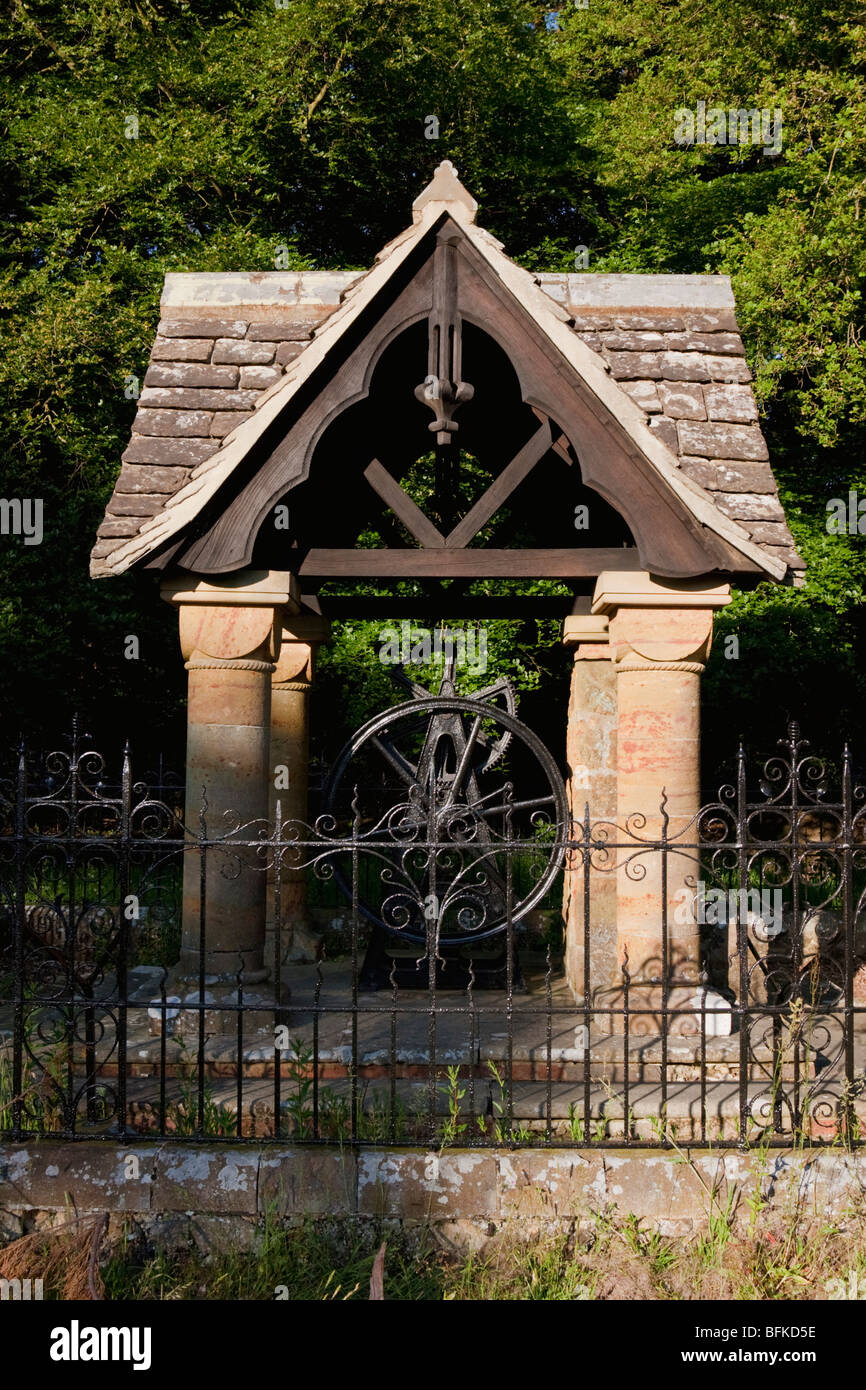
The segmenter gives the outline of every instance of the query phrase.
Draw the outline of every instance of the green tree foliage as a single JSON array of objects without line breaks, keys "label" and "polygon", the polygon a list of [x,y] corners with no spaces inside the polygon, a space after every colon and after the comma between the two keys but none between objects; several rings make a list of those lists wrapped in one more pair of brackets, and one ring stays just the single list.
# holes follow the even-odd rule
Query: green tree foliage
[{"label": "green tree foliage", "polygon": [[[0,172],[3,210],[0,270],[3,495],[45,498],[45,541],[39,547],[0,537],[0,724],[11,739],[19,727],[48,737],[78,708],[103,735],[140,726],[139,741],[168,745],[181,734],[182,673],[172,615],[148,575],[92,583],[86,559],[135,410],[128,379],[143,377],[166,270],[272,269],[279,245],[293,268],[367,267],[379,247],[406,224],[409,205],[440,159],[451,157],[481,204],[483,222],[522,263],[536,269],[572,269],[575,245],[590,247],[590,270],[731,273],[771,450],[793,531],[811,569],[805,590],[765,586],[736,598],[719,627],[740,637],[740,659],[725,660],[720,642],[707,677],[707,746],[714,761],[729,749],[732,720],[765,746],[786,714],[799,714],[818,743],[831,725],[860,728],[864,679],[858,670],[864,589],[863,539],[827,535],[826,501],[866,485],[863,452],[866,382],[863,354],[865,27],[855,1],[685,5],[684,0],[597,0],[554,10],[501,0],[285,0],[99,0],[13,0],[0,17]],[[782,109],[785,141],[779,158],[749,146],[677,146],[673,111],[697,103]],[[324,716],[344,694],[354,722],[386,695],[371,626],[353,624],[340,633],[322,663]],[[549,631],[516,626],[496,630],[490,651],[524,688],[561,689],[565,666]],[[124,638],[139,635],[141,661],[124,659]],[[438,119],[438,140],[424,137],[430,115]]]},{"label": "green tree foliage", "polygon": [[[395,0],[256,1],[90,0],[59,7],[50,0],[17,0],[1,19],[4,219],[0,252],[3,495],[44,498],[47,536],[40,547],[5,538],[0,549],[0,719],[4,728],[43,735],[62,727],[73,706],[104,732],[135,726],[170,742],[183,681],[171,612],[155,601],[153,578],[92,583],[87,577],[87,552],[116,473],[136,405],[124,395],[132,377],[142,378],[156,325],[162,276],[170,270],[274,269],[277,247],[288,247],[290,268],[366,267],[382,244],[406,225],[410,203],[446,153],[456,158],[519,250],[543,227],[573,217],[572,122],[559,96],[562,83],[531,6]],[[141,661],[124,659],[124,637],[140,636]],[[429,114],[439,119],[439,140],[424,137]],[[149,719],[136,719],[137,703],[147,695]]]},{"label": "green tree foliage", "polygon": [[[739,659],[724,659],[725,642],[718,640],[705,683],[705,745],[708,777],[728,756],[732,727],[763,748],[771,747],[786,718],[799,717],[816,745],[831,747],[843,729],[864,738],[862,643],[866,540],[827,534],[827,501],[866,488],[866,359],[863,342],[866,259],[866,33],[861,6],[848,0],[792,0],[781,7],[762,0],[743,6],[712,0],[700,7],[654,0],[592,0],[589,8],[560,10],[554,45],[566,74],[592,175],[594,198],[585,215],[591,270],[730,274],[772,459],[791,530],[808,565],[806,587],[797,591],[768,584],[739,595],[717,624],[719,639],[729,632],[739,637]],[[674,139],[676,108],[696,109],[698,100],[710,107],[781,110],[783,135],[780,158],[746,144],[679,146]]]}]

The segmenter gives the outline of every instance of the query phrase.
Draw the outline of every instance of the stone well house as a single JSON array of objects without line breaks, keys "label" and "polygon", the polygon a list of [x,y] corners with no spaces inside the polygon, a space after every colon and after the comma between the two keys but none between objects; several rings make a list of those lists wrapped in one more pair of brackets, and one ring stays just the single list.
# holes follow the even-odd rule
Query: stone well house
[{"label": "stone well house", "polygon": [[[254,819],[273,812],[273,765],[292,767],[283,814],[305,816],[308,709],[317,647],[328,635],[327,610],[317,591],[326,579],[558,578],[572,585],[575,603],[562,637],[575,656],[566,734],[573,812],[620,820],[641,809],[654,829],[662,784],[674,835],[699,805],[699,686],[711,643],[714,612],[730,602],[730,584],[797,583],[803,567],[786,524],[760,426],[729,279],[719,276],[528,273],[476,221],[477,205],[446,161],[413,205],[412,224],[383,250],[368,272],[183,273],[167,275],[156,337],[129,444],[92,553],[93,577],[106,579],[135,567],[157,571],[163,597],[178,609],[181,649],[189,676],[187,773],[190,816],[204,783],[211,805]],[[617,874],[593,885],[592,948],[596,979],[614,975],[624,942],[634,964],[658,954],[660,881],[652,871],[639,883]],[[268,891],[260,878],[209,883],[209,965],[217,973],[241,952],[249,980],[263,980]],[[463,446],[486,463],[495,481],[466,515],[435,525],[399,485],[405,466],[434,448],[445,496]],[[478,543],[478,534],[512,495],[537,543],[497,549]],[[569,874],[567,971],[574,991],[582,992],[582,882]],[[355,547],[360,525],[372,505],[389,514],[399,543],[379,550]],[[186,956],[192,962],[198,930],[194,864],[188,884]],[[673,945],[686,965],[696,959],[695,927],[675,925]],[[289,884],[285,898],[288,921],[302,912],[302,886]],[[588,507],[589,528],[575,530],[576,507]]]}]

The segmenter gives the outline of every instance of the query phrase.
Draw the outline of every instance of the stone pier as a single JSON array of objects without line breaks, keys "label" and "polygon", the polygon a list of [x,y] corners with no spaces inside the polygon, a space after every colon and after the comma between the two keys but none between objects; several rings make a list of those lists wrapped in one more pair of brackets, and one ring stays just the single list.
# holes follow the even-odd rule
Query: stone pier
[{"label": "stone pier", "polygon": [[[611,658],[606,615],[572,615],[564,621],[563,643],[574,652],[567,723],[567,791],[574,840],[583,838],[585,813],[588,807],[591,834],[600,821],[612,839],[616,814],[617,722],[616,678]],[[572,853],[564,876],[565,973],[577,1003],[617,982],[617,889],[614,854],[592,853],[589,875],[589,914],[585,913],[585,867],[582,853]]]},{"label": "stone pier", "polygon": [[[231,842],[254,839],[264,828],[269,814],[271,693],[285,615],[297,611],[294,577],[288,574],[246,571],[213,585],[191,575],[162,586],[163,597],[179,608],[180,641],[189,674],[185,820],[191,839],[199,834],[203,793],[208,840],[226,838],[226,848],[208,848],[205,857],[205,972],[209,984],[234,983],[240,970],[245,984],[262,983],[269,973],[264,957],[267,894],[266,867],[254,848]],[[201,932],[201,855],[193,849],[185,855],[182,939],[178,984],[198,982]]]},{"label": "stone pier", "polygon": [[[592,612],[607,616],[617,691],[617,822],[627,846],[619,851],[617,878],[617,942],[620,961],[626,959],[634,986],[657,986],[666,974],[668,986],[685,985],[691,998],[699,976],[700,942],[698,924],[683,912],[683,888],[694,884],[699,874],[697,851],[684,847],[697,838],[696,818],[700,805],[700,678],[710,651],[714,611],[730,602],[729,585],[707,586],[700,581],[658,581],[646,574],[603,572],[598,579]],[[665,834],[671,847],[665,856],[658,851],[641,852],[640,840],[658,841]],[[662,900],[667,904],[667,959],[664,963]],[[663,859],[666,863],[666,884],[663,888]],[[639,997],[633,993],[632,1003],[639,1008]]]},{"label": "stone pier", "polygon": [[[297,614],[283,624],[280,652],[271,683],[271,739],[269,776],[271,821],[275,820],[279,804],[284,839],[306,838],[310,819],[308,805],[309,740],[309,707],[318,645],[329,637],[330,623],[316,615]],[[283,860],[277,899],[273,872],[269,873],[268,894],[269,960],[273,933],[279,913],[284,958],[301,960],[315,958],[317,943],[308,918],[306,896],[306,873],[292,868],[293,855],[290,849]]]}]

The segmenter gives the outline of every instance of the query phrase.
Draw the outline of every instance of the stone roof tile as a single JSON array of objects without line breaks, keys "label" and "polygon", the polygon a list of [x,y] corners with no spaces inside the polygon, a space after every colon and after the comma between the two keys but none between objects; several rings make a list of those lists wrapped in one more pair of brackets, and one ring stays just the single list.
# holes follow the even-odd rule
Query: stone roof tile
[{"label": "stone roof tile", "polygon": [[739,332],[734,307],[724,309],[717,309],[713,311],[688,309],[684,312],[684,328],[689,331],[700,332]]},{"label": "stone roof tile", "polygon": [[210,435],[216,437],[224,437],[251,415],[252,411],[221,411],[213,414],[209,430]]},{"label": "stone roof tile", "polygon": [[649,422],[649,426],[652,432],[659,435],[665,444],[675,455],[678,451],[677,429],[674,421],[663,415],[653,415]]},{"label": "stone roof tile", "polygon": [[157,386],[234,388],[237,384],[238,372],[235,366],[215,366],[210,363],[162,362],[149,366],[144,379],[144,386]]},{"label": "stone roof tile", "polygon": [[189,320],[177,319],[160,319],[157,331],[158,335],[167,338],[191,338],[195,339],[225,337],[244,338],[248,326],[245,320],[202,319],[194,318]]},{"label": "stone roof tile", "polygon": [[622,332],[645,331],[661,334],[682,330],[685,326],[685,319],[680,315],[661,310],[656,313],[651,312],[635,313],[634,314],[621,312],[613,319],[615,329]]},{"label": "stone roof tile", "polygon": [[656,383],[652,381],[627,381],[623,383],[623,390],[649,415],[662,412],[662,406]]},{"label": "stone roof tile", "polygon": [[324,313],[295,321],[285,321],[266,323],[251,323],[246,334],[247,341],[260,342],[279,342],[284,340],[305,341],[311,338],[314,330],[328,314]]},{"label": "stone roof tile", "polygon": [[295,360],[303,350],[305,346],[304,342],[290,341],[278,342],[275,358],[276,363],[280,365],[285,366]]},{"label": "stone roof tile", "polygon": [[784,512],[776,496],[772,494],[758,494],[721,491],[716,495],[716,504],[728,515],[734,519],[748,521],[785,521]]},{"label": "stone roof tile", "polygon": [[769,458],[766,442],[757,425],[749,425],[713,423],[682,419],[677,424],[680,452],[689,455],[702,455],[712,458],[723,458],[762,461]]},{"label": "stone roof tile", "polygon": [[212,417],[211,412],[170,409],[153,409],[140,406],[135,418],[134,433],[144,435],[169,436],[207,437]]},{"label": "stone roof tile", "polygon": [[683,419],[706,420],[707,412],[704,401],[704,389],[700,384],[687,382],[674,383],[663,381],[658,384],[657,391],[658,397],[665,414],[673,420]]},{"label": "stone roof tile", "polygon": [[140,525],[140,519],[137,515],[125,516],[112,516],[106,515],[98,528],[97,535],[100,540],[108,538],[127,538],[135,535]]},{"label": "stone roof tile", "polygon": [[173,494],[186,479],[190,471],[186,467],[151,465],[128,462],[123,464],[115,489],[116,493],[165,494]]},{"label": "stone roof tile", "polygon": [[768,463],[738,460],[699,458],[681,454],[681,465],[687,474],[710,491],[748,492],[753,494],[776,493],[775,479]]},{"label": "stone roof tile", "polygon": [[616,381],[635,380],[659,380],[663,376],[662,353],[632,351],[616,352],[605,349],[603,356],[609,367],[611,374]]},{"label": "stone roof tile", "polygon": [[282,377],[282,368],[273,366],[241,366],[240,371],[240,377],[239,384],[242,389],[253,389],[258,390],[268,388]]},{"label": "stone roof tile", "polygon": [[758,409],[753,393],[748,386],[731,383],[707,385],[704,389],[704,398],[707,414],[710,420],[735,423],[756,421],[758,417]]},{"label": "stone roof tile", "polygon": [[673,351],[700,352],[704,353],[732,355],[740,357],[744,356],[744,349],[742,341],[738,333],[724,332],[707,332],[688,331],[680,333],[665,333],[663,345]]},{"label": "stone roof tile", "polygon": [[151,352],[151,362],[209,362],[213,346],[213,339],[209,337],[186,338],[157,336]]},{"label": "stone roof tile", "polygon": [[257,400],[255,392],[218,388],[205,389],[191,388],[161,388],[145,386],[142,390],[140,401],[143,407],[166,409],[212,411],[223,409],[235,410],[252,410]]},{"label": "stone roof tile", "polygon": [[666,344],[666,337],[658,332],[639,330],[625,330],[619,329],[614,331],[606,331],[601,333],[601,344],[612,353],[627,352],[645,352],[664,351]]},{"label": "stone roof tile", "polygon": [[150,494],[123,494],[115,492],[108,504],[106,516],[132,516],[140,518],[152,517],[159,513],[165,505],[170,505],[171,497],[167,500],[165,496]]},{"label": "stone roof tile", "polygon": [[248,365],[266,365],[272,362],[276,349],[273,342],[244,340],[240,341],[224,338],[216,339],[211,360],[215,363],[232,363]]},{"label": "stone roof tile", "polygon": [[168,438],[161,436],[139,436],[133,435],[122,457],[124,463],[136,463],[165,465],[176,464],[183,466],[199,463],[213,454],[219,446],[212,439]]}]

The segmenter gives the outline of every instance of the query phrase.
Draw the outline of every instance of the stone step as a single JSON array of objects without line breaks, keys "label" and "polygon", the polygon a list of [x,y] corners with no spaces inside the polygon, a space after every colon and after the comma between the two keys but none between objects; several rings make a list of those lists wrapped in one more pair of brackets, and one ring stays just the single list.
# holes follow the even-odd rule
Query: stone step
[{"label": "stone step", "polygon": [[[678,1143],[737,1141],[740,1131],[740,1094],[736,1083],[718,1082],[704,1086],[688,1082],[669,1085],[665,1096],[660,1085],[644,1084],[623,1088],[595,1086],[585,1113],[585,1087],[562,1084],[550,1086],[525,1082],[512,1085],[510,1111],[506,1095],[497,1085],[458,1083],[461,1096],[443,1082],[427,1083],[403,1080],[379,1086],[359,1082],[357,1089],[360,1116],[358,1138],[410,1143],[451,1140],[467,1143],[470,1136],[519,1140],[520,1133],[574,1142],[656,1141],[664,1135]],[[752,1144],[772,1133],[776,1109],[780,1115],[779,1134],[792,1138],[834,1140],[842,1137],[842,1077],[796,1087],[749,1083],[746,1096],[745,1133]],[[343,1078],[318,1087],[319,1139],[349,1140],[352,1083]],[[243,1083],[241,1101],[243,1135],[273,1136],[274,1083],[260,1079]],[[313,1088],[281,1086],[280,1107],[284,1137],[313,1138]],[[207,1086],[207,1123],[213,1132],[229,1134],[236,1128],[237,1087],[224,1081]],[[128,1097],[133,1126],[147,1132],[158,1128],[158,1092],[151,1082],[137,1081],[129,1084]],[[195,1089],[167,1083],[167,1129],[188,1132],[188,1104],[195,1105]],[[866,1134],[866,1099],[854,1101],[856,1122]],[[457,1108],[456,1127],[448,1131],[452,1104]]]},{"label": "stone step", "polygon": [[[519,1056],[521,1049],[515,1048],[510,1070],[513,1081],[581,1085],[588,1074],[592,1083],[637,1084],[660,1082],[664,1072],[669,1082],[700,1082],[702,1071],[708,1083],[739,1079],[740,1055],[724,1058],[689,1060],[668,1057],[665,1067],[659,1052],[658,1060],[648,1060],[632,1051],[626,1059],[592,1054],[582,1062],[564,1059],[560,1050],[552,1051],[551,1056]],[[387,1081],[392,1072],[398,1080],[426,1081],[431,1068],[428,1056],[417,1049],[396,1051],[393,1057],[374,1051],[360,1049],[356,1073],[362,1081]],[[807,1053],[796,1059],[775,1060],[770,1049],[757,1047],[747,1059],[745,1074],[750,1081],[771,1083],[772,1079],[791,1083],[819,1075],[827,1059]],[[473,1062],[467,1049],[452,1049],[435,1053],[434,1071],[438,1079],[446,1082],[448,1067],[458,1067],[461,1079],[488,1080],[492,1077],[491,1064],[503,1075],[509,1068],[505,1049],[483,1049]],[[289,1082],[302,1076],[312,1079],[316,1071],[323,1082],[351,1076],[351,1051],[322,1049],[317,1069],[310,1061],[283,1057],[280,1064],[280,1076]],[[206,1046],[203,1073],[209,1079],[228,1079],[237,1075],[237,1046]],[[272,1044],[244,1048],[242,1070],[246,1079],[274,1078],[275,1069]],[[126,1072],[129,1079],[159,1076],[160,1056],[129,1052]],[[198,1074],[197,1053],[188,1052],[183,1056],[166,1055],[165,1072],[170,1079]],[[97,1050],[96,1069],[99,1077],[115,1077],[120,1073],[116,1050],[109,1056]],[[83,1050],[75,1050],[75,1071],[84,1074],[85,1059]]]},{"label": "stone step", "polygon": [[[593,1038],[587,1054],[572,1038],[526,1036],[525,1028],[512,1039],[511,1072],[514,1082],[547,1082],[581,1085],[588,1070],[591,1081],[617,1085],[661,1082],[663,1071],[669,1083],[700,1082],[703,1066],[707,1082],[736,1081],[740,1074],[740,1036],[720,1038],[669,1038],[665,1053],[659,1036]],[[413,1027],[398,1030],[396,1039],[378,1023],[357,1028],[357,1073],[365,1082],[387,1080],[393,1067],[398,1079],[425,1081],[430,1070],[427,1022],[412,1019]],[[352,1058],[352,1031],[340,1017],[321,1023],[316,1037],[312,1028],[289,1032],[290,1047],[282,1051],[280,1071],[285,1080],[312,1073],[311,1059],[315,1040],[321,1082],[348,1077]],[[508,1035],[487,1029],[470,1051],[470,1039],[445,1016],[436,1032],[435,1071],[444,1080],[447,1067],[460,1067],[462,1078],[491,1079],[491,1066],[504,1073],[509,1063]],[[766,1042],[753,1040],[748,1048],[746,1075],[751,1082],[794,1082],[816,1076],[837,1060],[842,1034],[838,1028],[822,1037],[823,1051],[801,1045],[795,1058],[792,1049],[777,1057]],[[127,1078],[157,1077],[163,1061],[168,1079],[197,1074],[197,1038],[155,1037],[140,1027],[130,1029],[127,1047]],[[210,1080],[236,1077],[238,1051],[236,1035],[206,1037],[203,1074]],[[245,1079],[274,1077],[274,1032],[262,1031],[245,1038],[242,1054]],[[118,1054],[113,1035],[106,1033],[94,1047],[98,1074],[106,1078],[118,1075]],[[85,1051],[79,1044],[74,1054],[75,1071],[84,1071]],[[854,1055],[859,1067],[866,1059],[859,1042]],[[9,1037],[0,1050],[11,1051]],[[45,1048],[46,1064],[52,1049]]]},{"label": "stone step", "polygon": [[[700,1082],[702,1073],[699,1064],[670,1063],[665,1069],[659,1064],[633,1063],[626,1072],[625,1066],[600,1062],[589,1064],[589,1080],[596,1085],[604,1081],[615,1085],[660,1083],[664,1070],[669,1083]],[[549,1067],[545,1062],[514,1060],[511,1071],[513,1081],[546,1083],[549,1078],[553,1084],[583,1085],[588,1070],[584,1064],[552,1061]],[[388,1081],[392,1072],[397,1080],[426,1082],[431,1067],[427,1061],[403,1061],[398,1057],[393,1068],[382,1062],[360,1063],[355,1070],[359,1079],[365,1082]],[[804,1059],[795,1067],[793,1063],[775,1067],[769,1057],[765,1062],[753,1059],[745,1066],[748,1081],[771,1083],[774,1075],[778,1081],[791,1083],[812,1078],[821,1071]],[[292,1081],[302,1076],[311,1080],[316,1072],[321,1082],[350,1078],[352,1068],[346,1061],[320,1062],[318,1068],[283,1062],[279,1070],[283,1081]],[[433,1070],[438,1081],[445,1083],[449,1066],[457,1066],[461,1080],[489,1081],[492,1075],[488,1065],[437,1057]],[[708,1063],[703,1073],[707,1082],[737,1081],[740,1073],[739,1063]],[[234,1078],[237,1072],[236,1060],[232,1059],[205,1060],[203,1073],[210,1080]],[[272,1061],[255,1060],[244,1062],[243,1071],[246,1079],[273,1079],[276,1068]],[[127,1077],[136,1079],[159,1076],[158,1063],[140,1061],[128,1064]],[[188,1062],[168,1062],[165,1069],[167,1078],[182,1078],[199,1073],[197,1066]],[[97,1076],[117,1078],[119,1070],[116,1060],[97,1066]],[[501,1075],[506,1071],[506,1058],[493,1058]],[[77,1059],[76,1071],[84,1075],[83,1059]]]}]

